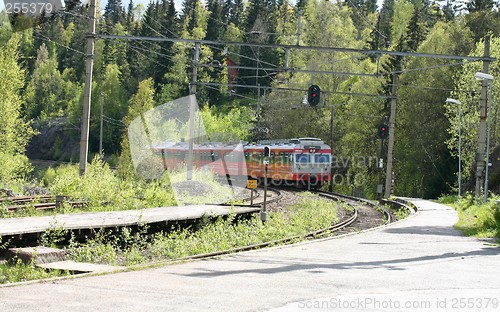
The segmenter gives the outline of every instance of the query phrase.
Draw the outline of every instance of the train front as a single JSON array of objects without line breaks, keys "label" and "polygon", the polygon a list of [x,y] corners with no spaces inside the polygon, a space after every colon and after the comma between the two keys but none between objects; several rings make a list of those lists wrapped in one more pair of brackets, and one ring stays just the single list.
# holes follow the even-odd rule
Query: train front
[{"label": "train front", "polygon": [[322,140],[314,138],[299,138],[296,142],[292,160],[292,172],[294,179],[300,182],[300,184],[309,188],[318,188],[330,180],[331,160],[331,149],[329,145],[325,144]]}]

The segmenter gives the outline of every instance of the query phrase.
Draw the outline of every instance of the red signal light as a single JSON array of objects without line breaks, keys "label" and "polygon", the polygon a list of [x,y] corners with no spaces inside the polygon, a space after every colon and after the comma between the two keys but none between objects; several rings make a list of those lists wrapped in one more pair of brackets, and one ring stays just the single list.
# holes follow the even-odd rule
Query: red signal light
[{"label": "red signal light", "polygon": [[389,135],[389,131],[387,125],[379,125],[378,128],[377,135],[379,139],[386,139]]},{"label": "red signal light", "polygon": [[320,96],[320,90],[319,86],[315,85],[311,85],[308,90],[308,101],[309,105],[314,106],[318,105],[319,104]]}]

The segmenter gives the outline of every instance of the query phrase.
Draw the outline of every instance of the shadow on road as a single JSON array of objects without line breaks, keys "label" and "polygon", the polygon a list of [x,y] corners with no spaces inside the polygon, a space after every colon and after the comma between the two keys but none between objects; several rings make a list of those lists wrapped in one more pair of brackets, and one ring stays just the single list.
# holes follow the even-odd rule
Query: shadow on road
[{"label": "shadow on road", "polygon": [[408,227],[388,228],[382,231],[393,234],[404,234],[425,235],[451,236],[463,236],[462,232],[456,229],[452,228],[448,226],[410,226]]},{"label": "shadow on road", "polygon": [[408,258],[374,261],[365,261],[341,263],[320,263],[316,262],[308,263],[300,263],[303,262],[311,262],[311,259],[295,259],[276,261],[261,259],[256,259],[253,261],[250,259],[242,259],[238,257],[226,260],[232,261],[249,262],[276,265],[282,264],[277,267],[250,269],[234,270],[213,270],[180,275],[192,277],[209,278],[221,276],[244,274],[273,274],[297,271],[309,271],[316,274],[320,269],[343,270],[373,269],[380,268],[391,270],[406,270],[405,264],[437,260],[442,260],[451,261],[471,257],[500,255],[500,247],[485,247],[477,250],[461,253],[456,253],[450,252],[437,255],[432,255]]}]

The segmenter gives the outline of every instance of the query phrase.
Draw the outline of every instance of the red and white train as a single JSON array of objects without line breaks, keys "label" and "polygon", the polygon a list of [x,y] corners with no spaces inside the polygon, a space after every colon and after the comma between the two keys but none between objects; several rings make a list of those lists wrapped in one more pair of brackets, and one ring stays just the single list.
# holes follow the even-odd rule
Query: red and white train
[{"label": "red and white train", "polygon": [[[320,139],[314,138],[295,138],[282,140],[267,140],[246,144],[226,144],[210,142],[193,145],[193,166],[197,168],[204,168],[223,176],[234,178],[249,178],[256,179],[263,183],[265,179],[265,163],[268,162],[267,183],[282,184],[315,188],[319,187],[330,180],[331,158],[331,148]],[[162,165],[164,170],[175,170],[178,166],[187,164],[188,154],[188,142],[182,142],[178,143],[169,142],[153,147],[154,154],[161,158]],[[269,156],[265,158],[264,151],[267,146],[270,150]]]}]

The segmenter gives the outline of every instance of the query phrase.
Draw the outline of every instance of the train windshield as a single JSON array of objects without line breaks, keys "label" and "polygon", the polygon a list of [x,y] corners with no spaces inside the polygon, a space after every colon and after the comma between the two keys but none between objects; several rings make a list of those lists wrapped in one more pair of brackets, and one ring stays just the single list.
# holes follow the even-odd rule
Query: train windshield
[{"label": "train windshield", "polygon": [[310,155],[308,154],[297,154],[296,153],[295,158],[296,163],[309,163],[310,161]]},{"label": "train windshield", "polygon": [[318,154],[320,155],[315,155],[315,163],[319,163],[323,164],[324,163],[328,164],[330,161],[330,155],[326,154]]}]

